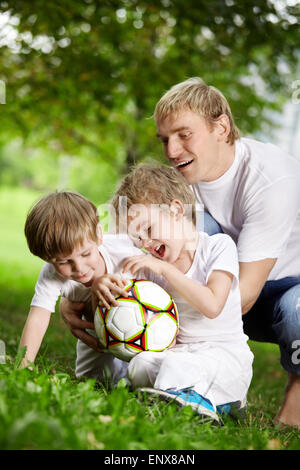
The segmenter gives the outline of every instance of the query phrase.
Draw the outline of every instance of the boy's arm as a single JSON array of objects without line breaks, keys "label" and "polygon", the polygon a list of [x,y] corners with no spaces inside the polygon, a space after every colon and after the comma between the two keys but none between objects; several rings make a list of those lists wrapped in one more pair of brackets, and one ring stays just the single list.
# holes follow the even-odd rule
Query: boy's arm
[{"label": "boy's arm", "polygon": [[21,367],[25,367],[28,365],[28,361],[34,362],[44,336],[50,321],[51,312],[41,307],[32,306],[29,312],[22,334],[20,342],[20,347],[26,346],[27,348],[26,352],[21,364]]},{"label": "boy's arm", "polygon": [[157,274],[163,276],[169,283],[188,303],[205,316],[212,319],[217,317],[223,309],[230,291],[233,276],[229,271],[217,270],[212,271],[205,286],[196,281],[191,279],[186,276],[174,266],[166,262],[159,260],[152,256],[148,256],[134,257],[129,259],[124,266],[124,270],[130,271],[134,274],[143,267],[147,267]]},{"label": "boy's arm", "polygon": [[217,317],[223,309],[229,294],[233,278],[233,276],[230,272],[224,271],[212,271],[209,277],[206,285],[202,285],[198,282],[189,278],[176,268],[170,264],[166,263],[166,265],[161,273],[176,291],[191,305],[202,314],[207,317],[212,319]]},{"label": "boy's arm", "polygon": [[[175,275],[175,273],[170,276],[166,277],[168,281],[176,290],[189,304],[193,306],[201,313],[205,316],[212,319],[217,317],[223,309],[227,300],[232,285],[233,275],[227,271],[216,270],[211,273],[208,279],[206,286],[202,285],[198,282],[188,278],[184,274],[179,271],[180,277],[184,278],[179,281],[179,276]],[[175,268],[171,265],[172,268]]]}]

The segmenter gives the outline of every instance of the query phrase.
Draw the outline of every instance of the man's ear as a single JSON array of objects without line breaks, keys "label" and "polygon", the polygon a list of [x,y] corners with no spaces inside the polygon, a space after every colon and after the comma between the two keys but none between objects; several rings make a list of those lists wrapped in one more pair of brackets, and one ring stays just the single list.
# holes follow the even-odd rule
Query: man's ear
[{"label": "man's ear", "polygon": [[221,114],[218,118],[214,119],[213,124],[213,126],[217,134],[218,140],[226,142],[231,129],[229,118],[226,114]]},{"label": "man's ear", "polygon": [[102,244],[103,238],[103,231],[102,227],[100,223],[97,224],[96,232],[97,238],[97,242],[98,246]]},{"label": "man's ear", "polygon": [[184,206],[181,201],[177,200],[172,200],[170,204],[170,210],[173,215],[177,217],[183,216],[185,214],[185,210]]}]

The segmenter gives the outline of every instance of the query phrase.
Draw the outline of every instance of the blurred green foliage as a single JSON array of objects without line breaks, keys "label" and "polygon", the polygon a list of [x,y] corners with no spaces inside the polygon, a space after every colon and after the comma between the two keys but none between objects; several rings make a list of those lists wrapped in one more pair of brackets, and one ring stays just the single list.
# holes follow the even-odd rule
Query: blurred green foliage
[{"label": "blurred green foliage", "polygon": [[83,159],[77,155],[69,155],[63,154],[55,157],[49,152],[39,146],[35,148],[31,146],[27,148],[23,145],[22,140],[20,138],[10,141],[0,149],[0,162],[1,166],[0,177],[0,185],[7,187],[12,186],[22,187],[36,190],[40,193],[46,193],[58,189],[66,189],[76,191],[82,193],[96,204],[102,204],[110,199],[119,178],[119,174],[116,168],[108,162],[99,160],[90,155],[86,154]]},{"label": "blurred green foliage", "polygon": [[[146,157],[163,158],[160,145],[155,136],[155,126],[151,116],[158,98],[172,85],[191,76],[201,76],[206,82],[219,88],[229,100],[238,126],[247,134],[259,131],[270,133],[271,127],[266,110],[278,110],[292,94],[291,84],[294,79],[299,56],[300,32],[299,26],[300,6],[297,1],[245,0],[209,0],[64,0],[53,2],[7,0],[0,2],[0,58],[1,62],[0,79],[6,84],[6,104],[1,106],[0,121],[0,164],[4,171],[0,183],[21,184],[46,188],[67,183],[91,197],[116,181],[133,163]],[[7,150],[7,142],[20,138],[18,151]]]}]

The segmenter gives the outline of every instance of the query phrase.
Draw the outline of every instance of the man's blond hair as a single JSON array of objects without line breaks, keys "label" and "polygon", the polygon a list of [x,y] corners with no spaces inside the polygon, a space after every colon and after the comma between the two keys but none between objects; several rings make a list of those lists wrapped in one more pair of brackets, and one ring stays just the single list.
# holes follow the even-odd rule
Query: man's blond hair
[{"label": "man's blond hair", "polygon": [[46,261],[50,261],[58,256],[71,254],[75,247],[82,245],[86,239],[97,242],[97,230],[99,219],[96,206],[83,196],[77,193],[66,191],[56,191],[44,197],[32,208],[27,217],[25,225],[25,234],[30,251],[35,255]]},{"label": "man's blond hair", "polygon": [[155,109],[154,116],[157,123],[162,121],[171,115],[175,118],[180,111],[187,109],[199,114],[204,117],[211,129],[215,120],[223,114],[227,115],[230,123],[230,132],[227,139],[227,143],[233,144],[235,140],[240,138],[240,133],[234,121],[229,104],[223,94],[216,88],[212,86],[208,86],[200,77],[194,77],[175,85],[168,90],[161,98],[158,102]]},{"label": "man's blond hair", "polygon": [[152,204],[165,205],[169,206],[173,200],[178,200],[185,205],[186,210],[186,214],[192,221],[195,225],[196,221],[195,196],[182,175],[174,168],[163,164],[147,163],[140,163],[135,166],[128,175],[125,176],[119,185],[112,200],[113,207],[117,216],[117,222],[119,226],[120,209],[128,211],[130,207],[136,204]]}]

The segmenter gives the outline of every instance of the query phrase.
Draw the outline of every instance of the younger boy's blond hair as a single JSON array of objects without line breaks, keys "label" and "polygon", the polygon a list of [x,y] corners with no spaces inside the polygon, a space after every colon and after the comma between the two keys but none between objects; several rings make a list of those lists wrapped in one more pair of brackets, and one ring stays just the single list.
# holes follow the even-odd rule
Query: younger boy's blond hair
[{"label": "younger boy's blond hair", "polygon": [[67,255],[71,253],[76,246],[80,246],[86,239],[97,242],[97,232],[99,220],[97,209],[93,203],[83,196],[77,193],[66,191],[56,191],[44,197],[32,208],[27,217],[25,225],[25,234],[30,251],[35,255],[46,261],[50,261],[60,255]]},{"label": "younger boy's blond hair", "polygon": [[220,115],[224,114],[228,116],[230,127],[230,132],[227,139],[227,143],[233,144],[235,140],[240,138],[240,132],[235,124],[229,104],[223,94],[216,88],[212,86],[208,86],[200,77],[193,77],[175,85],[168,90],[161,98],[158,102],[155,109],[154,116],[157,123],[161,122],[171,115],[175,118],[182,110],[190,110],[204,117],[210,129],[212,129],[215,121]]},{"label": "younger boy's blond hair", "polygon": [[186,211],[186,215],[191,218],[194,225],[196,221],[195,197],[192,191],[181,174],[174,168],[163,164],[145,163],[140,163],[135,166],[129,174],[125,176],[119,185],[112,200],[113,207],[117,216],[117,225],[119,225],[120,208],[128,210],[135,204],[152,204],[165,205],[169,206],[173,200],[178,200],[185,205]]}]

